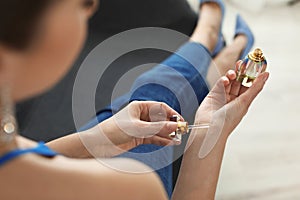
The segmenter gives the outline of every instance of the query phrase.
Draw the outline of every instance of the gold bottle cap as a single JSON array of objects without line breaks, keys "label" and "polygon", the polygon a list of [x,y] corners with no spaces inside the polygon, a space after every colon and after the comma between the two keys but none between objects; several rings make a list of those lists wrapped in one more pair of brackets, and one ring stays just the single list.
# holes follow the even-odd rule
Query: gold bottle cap
[{"label": "gold bottle cap", "polygon": [[263,62],[265,60],[265,56],[264,58],[263,53],[261,49],[260,48],[256,48],[254,51],[248,54],[249,59],[253,60],[255,62]]},{"label": "gold bottle cap", "polygon": [[180,121],[179,120],[178,125],[177,131],[182,134],[186,133],[187,131],[188,133],[188,123],[186,122]]}]

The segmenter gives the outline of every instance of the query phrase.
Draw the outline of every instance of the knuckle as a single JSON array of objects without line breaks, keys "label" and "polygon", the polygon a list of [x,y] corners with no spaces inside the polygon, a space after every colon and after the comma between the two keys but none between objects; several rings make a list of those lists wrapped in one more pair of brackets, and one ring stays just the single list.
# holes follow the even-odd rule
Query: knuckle
[{"label": "knuckle", "polygon": [[159,102],[160,105],[166,108],[169,108],[168,104],[167,104],[164,102]]}]

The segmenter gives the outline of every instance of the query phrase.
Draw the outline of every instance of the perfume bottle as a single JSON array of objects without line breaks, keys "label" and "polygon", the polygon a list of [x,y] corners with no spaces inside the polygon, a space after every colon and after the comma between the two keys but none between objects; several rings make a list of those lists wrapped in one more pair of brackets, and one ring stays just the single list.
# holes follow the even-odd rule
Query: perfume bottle
[{"label": "perfume bottle", "polygon": [[244,87],[251,87],[253,82],[259,74],[265,71],[267,66],[267,62],[265,58],[261,49],[257,48],[253,51],[254,52],[249,53],[240,65],[237,71],[237,81],[240,81]]},{"label": "perfume bottle", "polygon": [[173,141],[178,142],[180,142],[182,139],[182,134],[184,134],[188,132],[188,123],[184,121],[180,121],[181,117],[177,115],[172,115],[174,116],[170,117],[170,121],[177,122],[178,124],[176,131],[170,134],[169,137],[173,139]]}]

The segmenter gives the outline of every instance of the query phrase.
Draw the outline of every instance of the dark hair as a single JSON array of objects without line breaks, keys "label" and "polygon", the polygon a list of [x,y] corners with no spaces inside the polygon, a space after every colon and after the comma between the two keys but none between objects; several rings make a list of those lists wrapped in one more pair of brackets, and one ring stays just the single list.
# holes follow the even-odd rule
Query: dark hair
[{"label": "dark hair", "polygon": [[28,47],[36,32],[39,17],[47,7],[52,0],[0,0],[0,43],[4,45],[18,50],[22,50]]}]

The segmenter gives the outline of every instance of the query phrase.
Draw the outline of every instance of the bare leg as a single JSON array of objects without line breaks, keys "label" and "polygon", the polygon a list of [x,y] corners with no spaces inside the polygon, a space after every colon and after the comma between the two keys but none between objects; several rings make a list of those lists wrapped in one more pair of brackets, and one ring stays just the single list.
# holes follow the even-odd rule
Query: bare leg
[{"label": "bare leg", "polygon": [[225,73],[229,70],[234,68],[236,62],[239,58],[242,52],[246,46],[248,41],[247,37],[244,35],[239,35],[234,39],[233,43],[223,49],[216,57],[211,64],[209,68],[208,73],[206,78],[208,83],[211,88],[221,76],[225,75]]},{"label": "bare leg", "polygon": [[191,37],[191,41],[199,43],[203,45],[212,53],[217,43],[221,24],[222,13],[221,9],[218,4],[214,3],[206,3],[201,6],[201,7],[199,19],[197,26],[192,36]]},{"label": "bare leg", "polygon": [[226,72],[235,65],[236,62],[239,58],[242,52],[246,46],[247,44],[247,37],[244,35],[240,35],[236,37],[231,45],[224,49],[214,60],[214,61],[218,68],[222,76],[225,75]]}]

